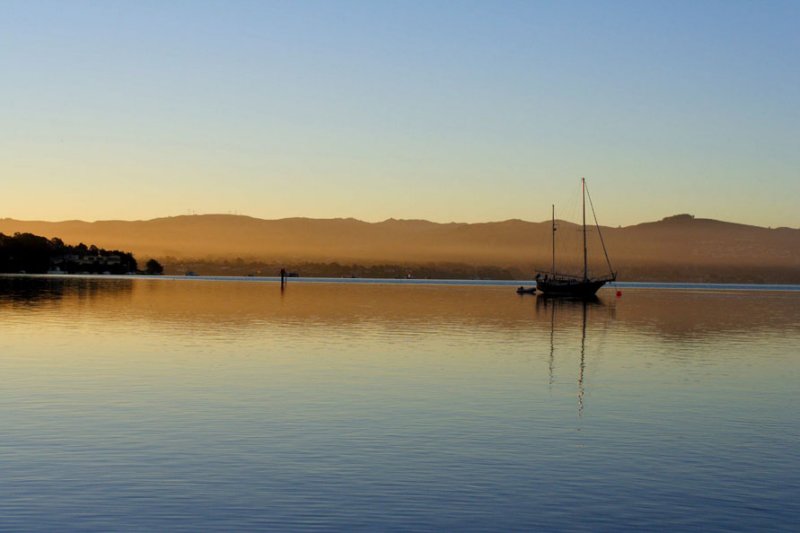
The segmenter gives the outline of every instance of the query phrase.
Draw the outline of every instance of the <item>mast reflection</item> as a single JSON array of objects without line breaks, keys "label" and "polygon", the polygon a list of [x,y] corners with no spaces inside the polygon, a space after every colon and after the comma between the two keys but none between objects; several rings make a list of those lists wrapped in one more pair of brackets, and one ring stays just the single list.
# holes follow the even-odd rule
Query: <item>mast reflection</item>
[{"label": "mast reflection", "polygon": [[568,313],[575,313],[580,308],[581,324],[581,334],[579,354],[579,370],[577,380],[577,398],[578,416],[582,417],[584,408],[586,361],[586,339],[588,312],[589,307],[605,307],[604,303],[596,297],[584,300],[558,299],[547,298],[540,295],[536,301],[536,314],[549,312],[550,318],[550,349],[548,365],[549,374],[548,385],[551,390],[555,380],[554,376],[555,366],[555,338],[556,308],[560,307]]},{"label": "mast reflection", "polygon": [[582,320],[581,335],[580,358],[578,385],[578,416],[582,417],[584,405],[584,384],[585,362],[585,350],[586,330],[587,308],[587,301],[582,301]]},{"label": "mast reflection", "polygon": [[[550,342],[549,367],[549,380],[548,384],[551,391],[554,380],[554,336],[555,314],[555,305],[551,305]],[[538,305],[538,298],[537,303]]]}]

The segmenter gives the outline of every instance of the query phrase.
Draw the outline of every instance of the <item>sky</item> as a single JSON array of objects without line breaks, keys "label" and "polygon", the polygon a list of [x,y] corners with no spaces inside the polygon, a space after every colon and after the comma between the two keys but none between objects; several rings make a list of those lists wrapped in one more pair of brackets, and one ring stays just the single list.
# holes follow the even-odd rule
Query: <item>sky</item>
[{"label": "sky", "polygon": [[470,222],[549,219],[553,202],[561,218],[576,219],[581,176],[586,177],[601,224],[628,225],[680,213],[765,226],[800,226],[800,1],[778,1],[419,1],[59,1],[4,1],[0,6],[0,185],[0,217],[47,220],[135,220],[187,214],[233,213],[271,219],[298,216],[318,218],[352,217],[373,222],[391,218]]}]

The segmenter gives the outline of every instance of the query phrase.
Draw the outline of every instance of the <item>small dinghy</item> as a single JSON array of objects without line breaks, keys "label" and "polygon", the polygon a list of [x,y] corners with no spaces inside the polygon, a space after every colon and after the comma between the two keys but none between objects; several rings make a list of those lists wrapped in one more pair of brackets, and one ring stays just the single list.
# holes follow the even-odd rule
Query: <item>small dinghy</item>
[{"label": "small dinghy", "polygon": [[523,295],[524,294],[535,294],[536,292],[536,287],[524,288],[526,287],[521,286],[516,289],[517,294]]}]

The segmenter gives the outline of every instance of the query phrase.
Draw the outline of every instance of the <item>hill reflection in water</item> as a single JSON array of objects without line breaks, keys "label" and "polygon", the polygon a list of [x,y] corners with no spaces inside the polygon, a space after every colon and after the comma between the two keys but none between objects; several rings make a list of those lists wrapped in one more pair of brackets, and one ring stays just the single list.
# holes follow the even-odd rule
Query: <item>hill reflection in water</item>
[{"label": "hill reflection in water", "polygon": [[[540,297],[510,297],[511,288],[424,285],[330,284],[291,282],[284,292],[276,284],[218,281],[177,281],[140,279],[2,277],[0,281],[0,306],[25,304],[57,307],[65,312],[89,299],[106,321],[137,320],[178,325],[182,322],[229,328],[276,324],[334,325],[366,324],[397,328],[472,327],[494,331],[520,332],[521,328],[533,331],[549,328],[551,319],[547,301]],[[587,305],[587,327],[605,329],[610,324],[676,341],[724,334],[756,334],[760,331],[796,330],[800,324],[798,294],[777,292],[636,289],[625,291],[622,298],[616,298],[612,290],[602,290],[598,298]],[[567,300],[550,300],[548,305],[558,307],[558,325],[580,323],[583,311],[581,303]]]}]

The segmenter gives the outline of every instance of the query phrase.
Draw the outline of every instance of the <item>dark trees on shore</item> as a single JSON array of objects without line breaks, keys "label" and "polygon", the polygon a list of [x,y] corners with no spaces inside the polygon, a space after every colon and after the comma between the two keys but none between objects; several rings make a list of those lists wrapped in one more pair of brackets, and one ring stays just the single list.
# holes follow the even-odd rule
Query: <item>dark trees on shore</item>
[{"label": "dark trees on shore", "polygon": [[163,274],[164,268],[159,262],[154,259],[147,260],[145,273],[149,275],[159,275]]},{"label": "dark trees on shore", "polygon": [[67,245],[59,238],[50,239],[28,233],[19,233],[9,236],[0,233],[0,272],[9,273],[45,273],[54,269],[67,273],[99,273],[124,274],[137,271],[137,263],[132,254],[116,250],[107,250],[81,243],[76,246]]},{"label": "dark trees on shore", "polygon": [[0,272],[23,272],[46,273],[50,265],[50,258],[52,247],[51,242],[46,238],[27,233],[23,234],[17,234],[12,237],[0,234]]}]

